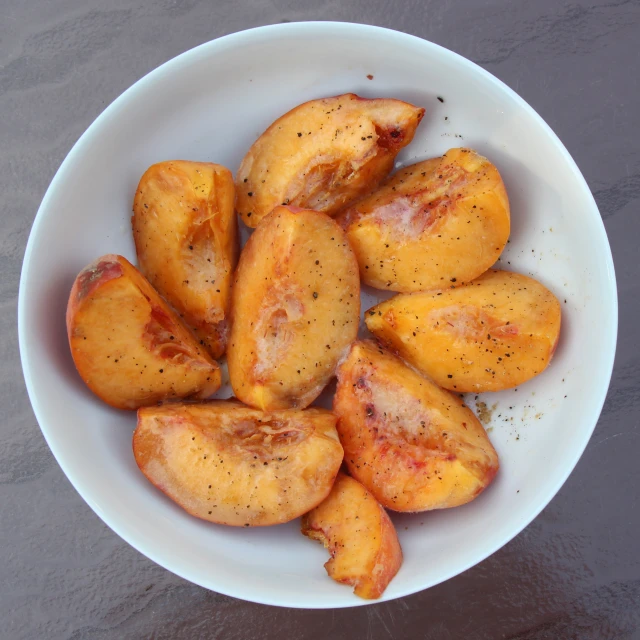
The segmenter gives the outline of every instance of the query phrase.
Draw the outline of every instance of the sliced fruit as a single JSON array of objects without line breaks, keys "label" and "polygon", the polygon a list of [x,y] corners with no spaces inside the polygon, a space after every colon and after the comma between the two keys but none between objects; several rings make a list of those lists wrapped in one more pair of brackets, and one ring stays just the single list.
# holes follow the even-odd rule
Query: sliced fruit
[{"label": "sliced fruit", "polygon": [[167,301],[176,309],[215,359],[224,353],[227,338],[232,276],[238,254],[237,220],[234,209],[235,191],[231,171],[217,164],[185,161],[166,161],[151,166],[142,177],[134,198],[132,224],[140,270]]},{"label": "sliced fruit", "polygon": [[289,204],[334,215],[343,207],[374,189],[391,170],[397,153],[412,140],[416,129],[424,114],[424,109],[395,99],[363,99],[353,93],[307,102],[293,109],[274,122],[256,141],[243,159],[236,177],[237,193],[236,207],[246,225],[253,227],[279,204]]},{"label": "sliced fruit", "polygon": [[561,323],[560,303],[551,292],[534,279],[511,272],[491,270],[471,283],[454,289],[406,295],[400,294],[374,307],[365,313],[366,324],[370,331],[392,350],[443,387],[458,392],[496,391],[515,387],[541,373],[549,364],[557,345]]},{"label": "sliced fruit", "polygon": [[505,187],[496,167],[471,149],[458,148],[449,150],[443,157],[431,159],[406,167],[387,180],[379,189],[344,212],[339,219],[357,256],[363,282],[376,288],[404,292],[420,291],[457,285],[474,279],[491,267],[504,249],[510,233],[510,211]]},{"label": "sliced fruit", "polygon": [[325,565],[328,575],[337,582],[353,586],[355,594],[364,599],[374,599],[379,598],[402,565],[402,552],[394,526],[386,512],[369,492],[359,482],[343,473],[339,473],[331,492],[325,500],[302,518],[302,533],[308,537],[322,542],[331,554],[331,558]]},{"label": "sliced fruit", "polygon": [[457,396],[440,388],[371,341],[354,342],[347,359],[339,366],[337,390],[334,399],[334,412],[338,417],[338,433],[344,449],[345,462],[351,475],[363,484],[383,506],[397,511],[412,512],[459,506],[472,500],[490,484],[498,469],[498,457],[479,421]]},{"label": "sliced fruit", "polygon": [[213,401],[205,404],[179,404],[141,409],[138,413],[138,424],[133,437],[133,449],[136,462],[143,473],[151,482],[190,514],[211,522],[235,526],[266,526],[287,522],[314,508],[329,493],[342,461],[343,453],[335,428],[336,417],[330,412],[320,409],[278,411],[267,413],[248,408],[235,401]]},{"label": "sliced fruit", "polygon": [[132,409],[170,399],[185,398],[205,399],[220,387],[221,375],[218,365],[200,346],[191,332],[142,275],[123,256],[105,255],[84,269],[75,280],[67,306],[66,321],[71,352],[78,372],[90,389],[104,401],[117,408]]},{"label": "sliced fruit", "polygon": [[335,222],[323,213],[279,206],[262,222],[247,242],[242,252],[235,278],[232,300],[232,326],[227,354],[230,379],[236,397],[247,404],[265,410],[306,407],[318,396],[334,374],[338,362],[357,335],[360,309],[359,284],[357,264],[343,232]]}]

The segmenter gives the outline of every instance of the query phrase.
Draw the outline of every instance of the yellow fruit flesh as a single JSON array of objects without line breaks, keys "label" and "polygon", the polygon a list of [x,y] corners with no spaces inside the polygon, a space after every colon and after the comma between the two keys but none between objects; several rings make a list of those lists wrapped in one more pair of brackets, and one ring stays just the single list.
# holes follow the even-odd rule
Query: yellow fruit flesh
[{"label": "yellow fruit flesh", "polygon": [[331,554],[331,558],[325,565],[328,575],[338,582],[354,586],[354,594],[366,599],[379,598],[402,564],[402,553],[395,529],[385,511],[359,482],[340,472],[328,497],[312,511],[303,517],[302,526],[303,534],[324,544]]},{"label": "yellow fruit flesh", "polygon": [[208,521],[235,526],[266,526],[289,521],[312,509],[328,494],[342,461],[342,451],[335,428],[335,418],[330,412],[318,409],[265,413],[245,407],[236,402],[215,401],[200,405],[179,405],[141,410],[138,415],[138,426],[134,435],[134,452],[138,465],[150,481],[191,514]]},{"label": "yellow fruit flesh", "polygon": [[412,165],[398,172],[371,195],[357,203],[338,218],[345,229],[356,254],[363,282],[376,288],[404,292],[420,291],[458,285],[476,278],[493,265],[506,245],[510,229],[509,204],[504,186],[496,167],[470,149],[452,149],[443,156]]},{"label": "yellow fruit flesh", "polygon": [[501,271],[490,271],[471,283],[452,290],[396,296],[365,312],[367,328],[387,346],[444,388],[460,392],[496,391],[517,386],[542,372],[548,365],[557,345],[561,322],[560,304],[550,291],[533,279],[517,274]]},{"label": "yellow fruit flesh", "polygon": [[[106,402],[119,408],[132,409],[168,399],[190,397],[204,399],[219,389],[221,376],[217,364],[200,347],[193,336],[134,267],[119,256],[106,256],[79,275],[69,302],[68,327],[71,350],[78,371],[89,387]],[[88,288],[77,283],[83,280],[88,282],[93,278]]]},{"label": "yellow fruit flesh", "polygon": [[338,432],[345,451],[345,462],[351,474],[369,490],[383,506],[399,511],[419,511],[456,506],[472,500],[490,483],[498,469],[497,455],[480,423],[459,398],[440,388],[370,341],[353,344],[349,356],[338,369],[338,381],[333,410],[339,417]]},{"label": "yellow fruit flesh", "polygon": [[278,207],[256,230],[243,249],[235,279],[232,307],[233,320],[227,356],[231,383],[237,398],[250,405],[260,409],[304,408],[317,397],[334,373],[338,361],[357,334],[360,304],[359,281],[355,259],[341,229],[333,220],[321,213]]},{"label": "yellow fruit flesh", "polygon": [[394,99],[363,99],[353,94],[346,95],[316,100],[298,106],[274,122],[253,145],[243,160],[236,176],[237,198],[236,207],[246,225],[254,227],[279,204],[289,205],[316,210],[335,215],[340,209],[377,186],[392,168],[396,154],[410,142],[425,110]]},{"label": "yellow fruit flesh", "polygon": [[158,290],[179,312],[214,357],[222,355],[226,345],[231,283],[237,256],[237,223],[234,208],[235,191],[231,173],[221,165],[184,161],[171,161],[152,165],[141,179],[134,201],[133,229],[140,268]]}]

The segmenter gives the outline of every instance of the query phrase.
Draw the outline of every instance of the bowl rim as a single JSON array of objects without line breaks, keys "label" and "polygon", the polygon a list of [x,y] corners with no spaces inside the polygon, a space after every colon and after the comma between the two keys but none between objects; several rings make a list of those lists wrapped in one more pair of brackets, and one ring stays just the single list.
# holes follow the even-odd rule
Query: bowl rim
[{"label": "bowl rim", "polygon": [[[100,512],[67,462],[64,447],[47,433],[47,418],[39,403],[31,372],[34,345],[28,344],[25,333],[25,318],[28,283],[30,278],[29,267],[36,235],[49,207],[49,201],[65,178],[74,157],[82,153],[93,134],[141,91],[183,64],[214,56],[218,50],[247,43],[259,36],[276,38],[307,33],[322,33],[333,36],[357,35],[361,37],[385,38],[421,46],[462,66],[483,77],[508,95],[540,125],[579,181],[597,212],[598,208],[590,188],[573,158],[553,130],[535,110],[511,88],[484,68],[455,52],[418,36],[383,27],[349,22],[327,21],[308,21],[283,23],[260,26],[232,33],[198,45],[166,61],[143,76],[112,101],[93,121],[68,152],[49,184],[32,224],[22,263],[18,297],[18,338],[21,363],[26,387],[33,411],[46,442],[62,470],[76,491],[102,521],[122,539],[152,561],[184,579],[207,589],[214,589],[195,580],[175,562],[148,549],[144,538],[132,530],[125,530],[120,523],[107,521],[108,515]],[[540,498],[527,517],[516,523],[510,533],[473,560],[444,574],[437,580],[417,590],[410,587],[393,594],[393,598],[356,602],[346,599],[344,604],[335,604],[332,608],[343,608],[366,605],[407,596],[449,580],[485,560],[522,532],[551,501],[566,481],[584,452],[597,424],[608,392],[615,357],[618,327],[618,300],[613,257],[603,221],[600,214],[595,222],[607,271],[607,280],[613,305],[611,311],[613,317],[608,334],[599,336],[605,344],[605,368],[598,373],[603,381],[596,395],[597,412],[593,414],[593,424],[584,434],[583,442],[579,443],[555,486]],[[215,591],[224,595],[262,604],[295,608],[328,608],[321,604],[315,607],[307,602],[284,602],[265,593],[263,597],[257,598],[216,586]]]}]

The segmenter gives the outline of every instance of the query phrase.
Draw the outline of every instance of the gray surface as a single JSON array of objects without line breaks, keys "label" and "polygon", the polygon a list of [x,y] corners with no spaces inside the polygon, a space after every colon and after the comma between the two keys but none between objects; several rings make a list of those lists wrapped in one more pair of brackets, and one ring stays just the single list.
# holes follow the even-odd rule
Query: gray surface
[{"label": "gray surface", "polygon": [[[0,237],[1,374],[0,483],[0,638],[39,638],[426,638],[613,639],[640,638],[640,509],[637,498],[640,479],[638,424],[640,355],[638,281],[640,274],[637,245],[640,198],[640,3],[598,0],[519,2],[508,0],[316,0],[183,0],[0,0],[0,196],[3,233]],[[521,94],[551,125],[576,159],[598,201],[612,245],[619,283],[621,314],[617,363],[607,403],[589,447],[570,479],[546,510],[516,539],[480,565],[445,584],[399,601],[361,609],[330,612],[290,611],[241,602],[195,587],[150,562],[112,533],[77,495],[51,456],[32,413],[21,378],[15,325],[19,273],[30,226],[49,181],[76,139],[112,100],[145,73],[186,49],[227,33],[270,22],[325,19],[366,22],[406,31],[444,45],[481,64]]]}]

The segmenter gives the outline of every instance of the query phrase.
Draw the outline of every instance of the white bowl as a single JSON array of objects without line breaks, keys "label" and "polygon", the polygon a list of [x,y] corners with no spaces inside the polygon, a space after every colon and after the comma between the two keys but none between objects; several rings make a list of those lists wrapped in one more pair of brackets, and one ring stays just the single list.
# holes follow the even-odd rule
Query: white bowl
[{"label": "white bowl", "polygon": [[489,432],[503,464],[494,484],[467,507],[395,518],[405,556],[404,565],[381,599],[389,600],[430,587],[471,567],[507,543],[543,509],[566,480],[589,440],[604,402],[613,364],[617,326],[617,297],[611,253],[596,204],[574,161],[548,126],[520,97],[486,71],[448,50],[409,35],[370,26],[324,22],[277,25],[237,33],[197,47],[158,68],[125,92],[91,125],[66,158],[47,191],[35,221],[25,255],[19,294],[19,335],[23,369],[33,409],[49,445],[64,472],[92,509],[120,536],[149,558],[188,580],[218,592],[261,603],[312,608],[346,607],[365,603],[325,574],[326,550],[299,534],[299,522],[271,528],[244,530],[212,525],[189,516],[148,483],[136,467],[130,447],[136,414],[111,409],[91,394],[74,370],[65,333],[65,308],[70,287],[79,270],[101,254],[116,252],[136,261],[129,223],[133,195],[141,174],[153,162],[177,158],[219,162],[235,170],[250,144],[278,115],[309,99],[348,92],[400,98],[425,107],[428,112],[412,144],[399,157],[400,165],[440,154],[452,146],[471,146],[490,158],[503,174],[512,205],[512,238],[499,264],[538,278],[563,301],[563,328],[559,348],[549,370],[520,388],[479,398],[491,406],[497,402]]}]

